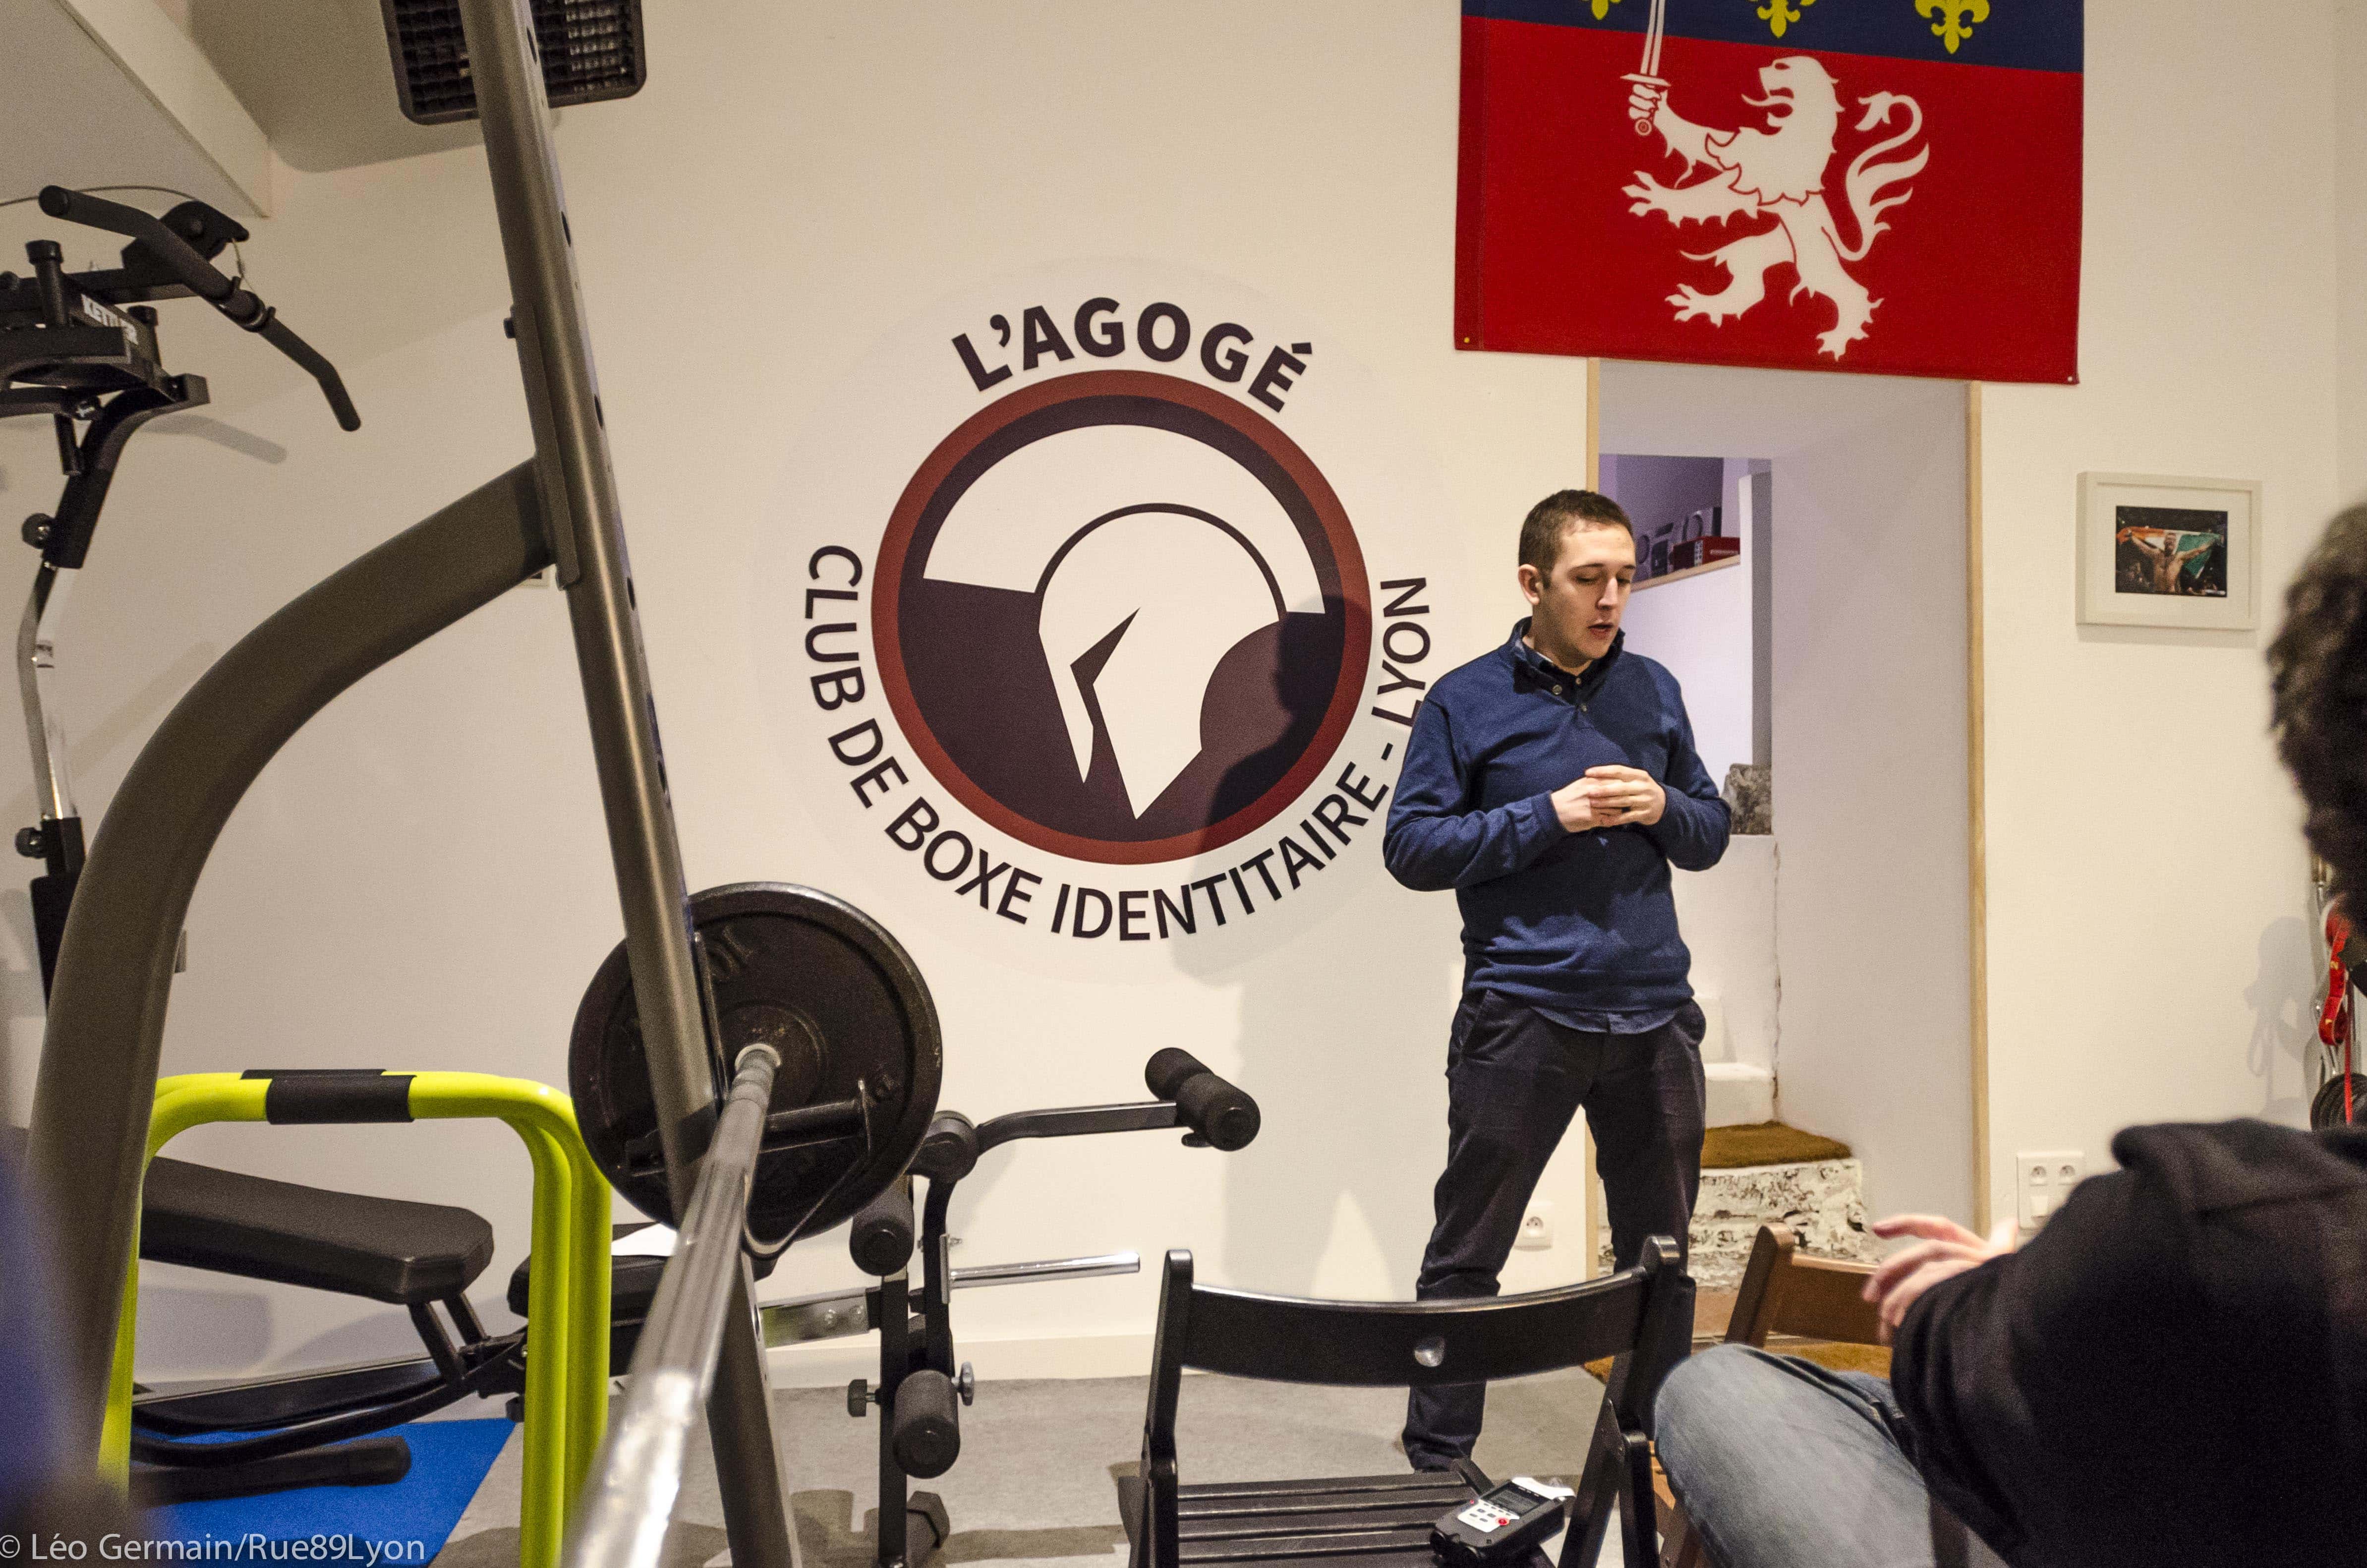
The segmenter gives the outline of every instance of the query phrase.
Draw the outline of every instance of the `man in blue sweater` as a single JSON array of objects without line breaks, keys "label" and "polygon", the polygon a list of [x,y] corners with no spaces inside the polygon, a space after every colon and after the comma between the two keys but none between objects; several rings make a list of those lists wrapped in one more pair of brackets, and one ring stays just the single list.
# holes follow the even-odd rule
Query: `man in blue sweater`
[{"label": "man in blue sweater", "polygon": [[[1416,1286],[1420,1299],[1492,1296],[1534,1187],[1577,1110],[1583,1108],[1594,1137],[1619,1267],[1635,1263],[1648,1236],[1669,1234],[1683,1248],[1697,1187],[1704,1124],[1703,1020],[1688,983],[1690,956],[1676,928],[1669,868],[1706,870],[1724,854],[1730,815],[1696,753],[1677,681],[1659,664],[1625,649],[1619,625],[1636,567],[1632,525],[1615,502],[1591,491],[1564,490],[1537,504],[1522,528],[1517,577],[1533,610],[1503,645],[1440,678],[1418,710],[1385,835],[1384,860],[1398,881],[1415,890],[1455,889],[1464,921],[1465,990],[1448,1040],[1449,1153],[1434,1194],[1435,1223]],[[1415,1469],[1443,1469],[1471,1452],[1482,1425],[1484,1384],[1414,1390],[1403,1440]]]}]

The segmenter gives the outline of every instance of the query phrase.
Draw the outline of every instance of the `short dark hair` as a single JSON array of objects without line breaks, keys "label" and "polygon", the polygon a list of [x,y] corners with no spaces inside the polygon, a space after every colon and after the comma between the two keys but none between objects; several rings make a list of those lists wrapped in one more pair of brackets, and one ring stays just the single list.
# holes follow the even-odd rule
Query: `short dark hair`
[{"label": "short dark hair", "polygon": [[2267,652],[2272,688],[2272,729],[2280,753],[2305,801],[2305,838],[2332,869],[2334,886],[2357,915],[2366,915],[2367,883],[2367,506],[2356,506],[2337,516],[2289,588],[2285,622]]},{"label": "short dark hair", "polygon": [[1632,522],[1620,505],[1608,496],[1591,490],[1564,489],[1549,495],[1531,508],[1522,526],[1519,547],[1519,564],[1535,567],[1541,574],[1549,574],[1557,560],[1563,534],[1575,523],[1599,527],[1616,527],[1635,535]]}]

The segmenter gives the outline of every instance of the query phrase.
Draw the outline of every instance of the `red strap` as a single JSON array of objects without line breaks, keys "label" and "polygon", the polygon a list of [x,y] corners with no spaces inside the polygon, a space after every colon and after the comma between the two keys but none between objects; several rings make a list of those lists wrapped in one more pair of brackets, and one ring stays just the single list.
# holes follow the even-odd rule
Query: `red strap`
[{"label": "red strap", "polygon": [[2326,935],[2329,956],[2325,995],[2318,1025],[2319,1039],[2327,1046],[2349,1045],[2349,983],[2344,954],[2350,933],[2350,924],[2339,910],[2328,910],[2326,921]]}]

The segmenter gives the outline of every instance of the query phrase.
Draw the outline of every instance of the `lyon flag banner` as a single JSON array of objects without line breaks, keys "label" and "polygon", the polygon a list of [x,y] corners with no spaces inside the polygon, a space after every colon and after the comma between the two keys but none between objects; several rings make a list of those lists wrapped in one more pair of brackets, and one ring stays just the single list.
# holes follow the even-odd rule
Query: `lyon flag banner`
[{"label": "lyon flag banner", "polygon": [[1464,0],[1455,335],[1464,348],[2022,381],[2076,381],[2081,202],[2083,31],[2081,0]]}]

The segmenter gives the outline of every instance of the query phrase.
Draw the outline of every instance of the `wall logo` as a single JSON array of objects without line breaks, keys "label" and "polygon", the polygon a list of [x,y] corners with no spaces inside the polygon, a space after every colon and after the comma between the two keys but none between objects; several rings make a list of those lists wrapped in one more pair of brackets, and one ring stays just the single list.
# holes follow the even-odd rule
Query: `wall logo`
[{"label": "wall logo", "polygon": [[878,352],[806,440],[787,483],[788,521],[760,582],[760,623],[774,629],[762,672],[795,765],[888,881],[989,941],[1059,937],[1065,949],[1195,941],[1210,946],[1282,907],[1328,904],[1316,887],[1355,881],[1343,861],[1377,867],[1378,825],[1412,709],[1432,675],[1427,576],[1409,569],[1373,581],[1373,549],[1401,557],[1409,508],[1433,505],[1434,481],[1407,463],[1411,444],[1376,422],[1365,381],[1279,310],[1214,279],[1182,289],[1172,271],[1126,299],[1112,267],[1027,286],[1018,309],[948,308]]},{"label": "wall logo", "polygon": [[1167,374],[1105,369],[1056,378],[1002,398],[968,420],[934,451],[906,489],[880,548],[873,638],[883,686],[900,725],[932,773],[972,812],[1025,844],[1082,860],[1134,864],[1179,858],[1226,845],[1267,824],[1312,782],[1356,710],[1371,636],[1362,551],[1334,491],[1305,453],[1271,422],[1225,394]]}]

